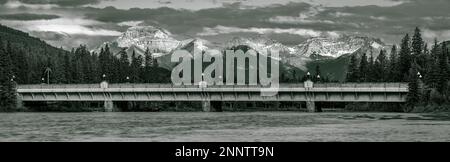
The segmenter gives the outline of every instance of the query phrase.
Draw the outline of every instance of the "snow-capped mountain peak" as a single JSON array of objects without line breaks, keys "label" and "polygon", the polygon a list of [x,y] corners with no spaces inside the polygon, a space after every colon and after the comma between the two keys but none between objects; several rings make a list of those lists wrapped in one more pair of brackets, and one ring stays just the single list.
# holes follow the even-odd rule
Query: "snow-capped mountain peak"
[{"label": "snow-capped mountain peak", "polygon": [[379,50],[384,49],[385,45],[380,40],[372,38],[360,36],[354,36],[342,35],[344,36],[327,38],[318,37],[309,39],[304,43],[297,46],[299,53],[305,56],[309,57],[314,54],[316,55],[334,58],[337,58],[343,55],[347,54],[351,54],[362,49],[368,50],[371,49]]},{"label": "snow-capped mountain peak", "polygon": [[287,53],[291,54],[296,52],[295,48],[286,46],[281,43],[271,39],[265,37],[259,36],[257,37],[246,37],[248,38],[240,37],[235,37],[231,40],[224,46],[227,48],[236,47],[242,45],[243,45],[247,46],[263,55],[265,53],[269,50],[278,50],[278,51]]},{"label": "snow-capped mountain peak", "polygon": [[[148,48],[155,57],[159,58],[161,64],[169,69],[171,68],[170,55],[177,49],[187,50],[192,53],[194,50],[205,51],[212,48],[223,49],[231,49],[240,46],[246,46],[256,51],[261,54],[266,54],[267,51],[275,50],[279,51],[279,59],[284,63],[302,69],[306,69],[307,63],[316,59],[321,59],[325,58],[332,59],[340,57],[347,54],[364,53],[372,54],[376,58],[380,50],[391,49],[386,47],[384,43],[378,39],[361,36],[352,36],[344,35],[337,37],[316,37],[308,39],[303,43],[296,46],[289,46],[264,36],[248,37],[235,37],[227,42],[212,43],[207,40],[199,38],[191,38],[179,41],[172,37],[171,33],[163,29],[151,26],[135,26],[130,28],[114,41],[105,43],[102,47],[109,43],[110,50],[116,55],[120,50],[125,49],[130,58],[134,50],[136,54],[143,55]],[[101,47],[94,52],[99,52]]]},{"label": "snow-capped mountain peak", "polygon": [[115,41],[119,47],[126,47],[135,46],[141,50],[145,50],[148,48],[155,51],[169,52],[178,47],[179,41],[171,37],[169,32],[163,29],[158,28],[151,26],[135,26],[130,28],[118,38]]}]

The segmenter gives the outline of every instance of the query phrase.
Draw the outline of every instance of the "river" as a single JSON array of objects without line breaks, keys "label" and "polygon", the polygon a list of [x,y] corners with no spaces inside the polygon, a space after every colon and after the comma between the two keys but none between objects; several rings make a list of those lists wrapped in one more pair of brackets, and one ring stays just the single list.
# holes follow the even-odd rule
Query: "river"
[{"label": "river", "polygon": [[377,113],[313,113],[291,112],[225,112],[221,113],[185,112],[135,113],[0,113],[0,141],[30,141],[35,142],[48,141],[164,141],[189,142],[193,141],[208,142],[225,142],[229,141],[238,142],[243,141],[247,142],[257,141],[268,142],[327,141],[450,141],[450,114],[433,114]]}]

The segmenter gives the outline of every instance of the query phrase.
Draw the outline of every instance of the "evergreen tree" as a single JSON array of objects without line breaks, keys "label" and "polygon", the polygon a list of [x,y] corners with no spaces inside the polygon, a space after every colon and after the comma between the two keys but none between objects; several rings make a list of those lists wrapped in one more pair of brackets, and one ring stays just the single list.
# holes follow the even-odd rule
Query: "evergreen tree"
[{"label": "evergreen tree", "polygon": [[402,41],[400,48],[399,67],[399,74],[402,75],[402,80],[400,81],[407,81],[408,75],[404,75],[404,74],[408,74],[411,67],[411,62],[412,64],[411,57],[410,42],[410,38],[408,34],[406,34]]},{"label": "evergreen tree", "polygon": [[148,48],[147,48],[144,54],[145,58],[145,66],[148,67],[152,67],[153,65],[153,58],[152,54]]},{"label": "evergreen tree", "polygon": [[75,73],[74,79],[79,83],[92,83],[94,82],[94,78],[93,64],[90,53],[87,49],[87,47],[83,45],[80,45],[75,51],[75,67],[74,67],[76,72]]},{"label": "evergreen tree", "polygon": [[106,79],[109,80],[112,82],[116,81],[115,78],[115,76],[117,72],[115,68],[118,68],[113,64],[115,64],[115,60],[117,60],[117,57],[114,57],[114,56],[111,52],[109,47],[108,44],[107,44],[104,49],[104,62],[103,67],[102,65],[104,71],[103,72],[101,75],[105,74],[106,76],[105,80]]},{"label": "evergreen tree", "polygon": [[53,83],[60,84],[66,81],[65,76],[64,67],[62,59],[63,57],[63,53],[58,54],[58,57],[52,59],[53,65],[52,70],[53,68],[52,79]]},{"label": "evergreen tree", "polygon": [[122,49],[119,53],[120,56],[119,61],[119,66],[117,66],[121,69],[118,69],[118,75],[119,82],[125,83],[123,82],[128,82],[127,77],[130,78],[130,62],[127,54],[125,50],[126,49]]},{"label": "evergreen tree", "polygon": [[376,61],[373,67],[373,72],[372,72],[374,77],[373,78],[375,82],[385,82],[388,78],[386,73],[387,65],[387,60],[386,55],[384,50],[381,50],[379,56],[378,56]]},{"label": "evergreen tree", "polygon": [[16,102],[17,98],[15,88],[15,83],[12,76],[13,76],[12,72],[13,66],[12,68],[11,56],[8,52],[8,50],[5,51],[1,46],[0,48],[0,111],[11,111],[17,107]]},{"label": "evergreen tree", "polygon": [[320,66],[318,65],[316,65],[314,78],[313,81],[316,82],[322,82],[322,78],[323,76],[321,74]]},{"label": "evergreen tree", "polygon": [[366,82],[367,80],[367,75],[369,63],[367,57],[366,53],[364,53],[361,58],[360,64],[359,67],[359,81],[362,82]]},{"label": "evergreen tree", "polygon": [[159,63],[157,59],[155,58],[153,58],[153,63],[152,64],[153,68],[158,68],[159,67]]},{"label": "evergreen tree", "polygon": [[416,58],[420,55],[422,54],[423,50],[424,43],[421,34],[421,30],[417,27],[416,26],[413,37],[412,38],[412,43],[411,45],[413,57]]},{"label": "evergreen tree", "polygon": [[[108,60],[107,55],[106,55],[103,47],[102,47],[99,54],[98,55],[98,60],[99,58],[98,62],[99,62],[98,66],[99,74],[100,72],[102,76],[105,75],[105,78],[108,71],[107,60]],[[108,46],[107,44],[106,46]]]},{"label": "evergreen tree", "polygon": [[423,52],[424,54],[428,55],[430,51],[429,50],[428,43],[424,43]]},{"label": "evergreen tree", "polygon": [[393,45],[391,51],[389,62],[388,72],[389,78],[387,81],[394,82],[399,82],[401,80],[400,77],[400,73],[398,63],[398,59],[397,46],[395,45]]},{"label": "evergreen tree", "polygon": [[440,76],[441,69],[440,71],[439,63],[435,60],[432,61],[434,61],[431,65],[431,69],[429,73],[425,79],[426,84],[431,88],[437,88],[440,78],[441,74]]},{"label": "evergreen tree", "polygon": [[407,95],[407,109],[404,111],[408,112],[415,106],[419,103],[420,99],[419,83],[419,79],[417,75],[418,71],[417,72],[417,68],[415,64],[414,65],[410,70],[408,74],[409,74],[409,84],[408,82],[409,91]]},{"label": "evergreen tree", "polygon": [[420,54],[418,61],[420,65],[421,63],[421,67],[420,71],[424,72],[423,76],[424,78],[424,82],[427,83],[427,80],[431,74],[432,68],[434,61],[430,52],[428,48],[428,44],[426,43],[424,43],[423,51],[421,55]]},{"label": "evergreen tree", "polygon": [[91,59],[90,66],[91,71],[90,74],[90,78],[92,82],[90,83],[97,83],[101,82],[100,76],[101,76],[99,68],[97,65],[99,64],[99,59],[96,53],[91,53],[93,54],[89,55]]},{"label": "evergreen tree", "polygon": [[123,83],[124,77],[126,77],[127,76],[122,76],[124,72],[122,70],[121,64],[119,59],[115,58],[113,59],[112,60],[112,65],[113,65],[111,69],[111,75],[107,76],[111,81],[111,83]]},{"label": "evergreen tree", "polygon": [[447,91],[449,78],[449,70],[448,59],[448,55],[447,53],[448,51],[446,47],[446,43],[444,42],[443,41],[441,51],[439,55],[439,59],[438,63],[439,65],[440,73],[437,90],[439,90],[437,91],[445,96]]},{"label": "evergreen tree", "polygon": [[70,53],[66,53],[65,55],[64,53],[64,68],[63,66],[64,70],[65,74],[64,74],[66,78],[64,79],[67,79],[63,82],[67,84],[73,83],[72,82],[73,78],[72,73],[73,75],[73,72],[71,68],[72,67],[73,67],[71,59],[71,57]]},{"label": "evergreen tree", "polygon": [[438,49],[436,48],[439,48],[437,40],[435,38],[435,42],[432,48],[427,56],[427,65],[425,70],[424,78],[425,84],[429,86],[431,88],[437,88],[437,84],[439,81],[439,77],[440,73],[438,57]]},{"label": "evergreen tree", "polygon": [[375,72],[376,72],[375,67],[375,60],[373,54],[373,50],[371,47],[370,54],[369,63],[367,67],[366,82],[375,82],[377,79],[375,75],[376,75]]},{"label": "evergreen tree", "polygon": [[297,72],[298,71],[294,70],[292,72],[292,81],[293,83],[297,83],[298,81],[297,76]]},{"label": "evergreen tree", "polygon": [[134,50],[132,54],[131,71],[131,79],[133,83],[138,83],[142,82],[141,79],[141,73],[144,59],[143,61],[142,55],[136,56],[136,54]]},{"label": "evergreen tree", "polygon": [[346,81],[349,82],[358,82],[359,80],[359,75],[358,70],[359,72],[358,65],[356,55],[352,55],[347,69],[347,74]]},{"label": "evergreen tree", "polygon": [[434,60],[437,60],[438,58],[438,50],[439,46],[438,41],[435,37],[434,43],[433,47],[432,45],[431,55]]},{"label": "evergreen tree", "polygon": [[31,79],[30,71],[32,71],[29,64],[29,60],[23,50],[19,49],[13,56],[16,56],[14,60],[13,58],[12,61],[16,64],[13,64],[14,68],[13,73],[16,77],[15,81],[19,84],[23,84],[30,83],[32,78]]}]

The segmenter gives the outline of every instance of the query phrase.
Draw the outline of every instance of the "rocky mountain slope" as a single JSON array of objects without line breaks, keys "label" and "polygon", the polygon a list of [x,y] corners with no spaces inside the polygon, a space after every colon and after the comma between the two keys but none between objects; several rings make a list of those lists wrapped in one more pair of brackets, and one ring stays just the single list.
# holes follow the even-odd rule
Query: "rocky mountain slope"
[{"label": "rocky mountain slope", "polygon": [[130,28],[115,40],[110,42],[106,42],[102,45],[94,50],[92,51],[98,53],[102,47],[104,47],[107,43],[110,47],[111,51],[115,54],[119,52],[123,48],[125,48],[130,57],[133,50],[137,53],[135,54],[143,55],[146,49],[148,49],[154,53],[158,54],[159,53],[163,54],[165,53],[169,53],[175,49],[179,46],[181,42],[171,37],[171,34],[167,31],[163,29],[150,26],[136,26]]},{"label": "rocky mountain slope", "polygon": [[[277,41],[263,36],[247,37],[236,37],[228,41],[223,43],[219,50],[229,49],[233,47],[242,46],[246,46],[260,53],[264,53],[269,50],[278,50],[280,53],[280,58],[282,63],[299,69],[303,71],[308,71],[310,64],[317,64],[317,61],[322,62],[325,60],[336,60],[341,57],[356,54],[360,55],[364,53],[369,55],[372,54],[376,58],[381,50],[387,50],[391,49],[380,40],[371,37],[343,35],[339,37],[317,37],[311,38],[300,44],[295,46],[287,46]],[[185,49],[191,52],[195,49],[203,51],[214,48],[210,42],[206,40],[195,38],[184,40],[175,40],[170,33],[163,29],[151,26],[136,26],[130,28],[114,41],[105,43],[94,51],[98,52],[104,45],[109,44],[113,53],[118,53],[121,49],[125,48],[130,57],[132,52],[143,55],[147,47],[159,61],[160,65],[169,69],[174,65],[170,62],[170,54],[177,49]]]},{"label": "rocky mountain slope", "polygon": [[326,57],[337,58],[343,55],[355,53],[357,51],[361,49],[368,49],[372,48],[373,50],[378,52],[382,49],[385,49],[385,44],[380,40],[368,37],[354,36],[343,35],[337,38],[322,38],[320,37],[308,39],[306,42],[301,44],[297,46],[298,51],[301,55],[309,57],[315,54]]}]

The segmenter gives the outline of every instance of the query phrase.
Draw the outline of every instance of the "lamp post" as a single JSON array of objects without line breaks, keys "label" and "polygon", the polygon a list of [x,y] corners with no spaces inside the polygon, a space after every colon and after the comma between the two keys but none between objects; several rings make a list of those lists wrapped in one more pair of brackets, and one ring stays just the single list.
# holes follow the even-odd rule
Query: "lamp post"
[{"label": "lamp post", "polygon": [[424,84],[422,82],[422,76],[420,72],[417,73],[418,82],[418,86],[421,91],[425,90],[422,88],[424,88]]},{"label": "lamp post", "polygon": [[130,78],[130,77],[127,76],[126,78],[126,82],[129,83],[131,82],[129,82]]},{"label": "lamp post", "polygon": [[50,74],[52,71],[48,66],[45,70],[45,72],[47,75],[47,84],[50,84]]},{"label": "lamp post", "polygon": [[108,82],[106,80],[106,76],[104,73],[102,76],[103,80],[100,84],[100,87],[106,89],[104,88],[108,88]]},{"label": "lamp post", "polygon": [[17,86],[17,82],[15,82],[15,78],[16,78],[14,74],[11,78],[11,81],[15,89]]}]

